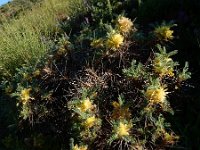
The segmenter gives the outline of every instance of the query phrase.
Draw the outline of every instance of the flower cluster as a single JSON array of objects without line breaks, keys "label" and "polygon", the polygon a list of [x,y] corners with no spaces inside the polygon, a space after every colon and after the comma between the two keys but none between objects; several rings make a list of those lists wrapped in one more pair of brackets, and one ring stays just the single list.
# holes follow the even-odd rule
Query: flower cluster
[{"label": "flower cluster", "polygon": [[132,131],[130,131],[132,127],[132,124],[131,123],[127,123],[120,121],[118,125],[114,127],[114,132],[115,132],[118,139],[122,139],[127,136],[130,136],[130,132]]},{"label": "flower cluster", "polygon": [[22,104],[24,104],[24,105],[29,102],[30,98],[31,100],[30,91],[33,89],[30,88],[26,88],[22,90],[20,96]]},{"label": "flower cluster", "polygon": [[92,40],[91,44],[89,45],[93,48],[97,48],[95,49],[101,48],[105,48],[106,50],[110,50],[115,51],[119,50],[121,46],[125,43],[125,39],[126,35],[132,31],[133,29],[133,23],[130,19],[123,16],[119,16],[116,22],[115,28],[112,28],[110,25],[110,29],[107,33],[107,37],[105,38],[100,38]]},{"label": "flower cluster", "polygon": [[71,150],[88,150],[88,146],[84,145],[78,146],[77,144],[71,148],[73,149]]},{"label": "flower cluster", "polygon": [[91,42],[90,46],[97,49],[98,48],[102,48],[103,46],[103,42],[104,42],[102,38],[98,38],[100,39],[95,39]]},{"label": "flower cluster", "polygon": [[179,138],[179,136],[175,135],[176,134],[171,131],[166,131],[164,120],[165,122],[165,120],[162,115],[159,115],[158,120],[155,122],[154,123],[155,127],[156,125],[156,130],[154,131],[152,139],[154,143],[157,140],[162,139],[163,143],[163,144],[168,145],[174,145],[177,141]]},{"label": "flower cluster", "polygon": [[125,34],[129,33],[133,28],[133,23],[130,19],[123,16],[119,16],[117,22],[117,27],[120,32],[120,33]]},{"label": "flower cluster", "polygon": [[155,28],[154,33],[157,38],[162,41],[162,40],[167,41],[172,40],[174,38],[173,33],[174,31],[170,29],[171,27],[172,26],[163,25],[161,26],[159,26]]},{"label": "flower cluster", "polygon": [[87,89],[83,89],[82,92],[82,97],[74,100],[68,103],[68,106],[71,111],[72,109],[72,114],[74,122],[77,126],[76,127],[77,132],[79,132],[79,135],[82,140],[81,142],[89,141],[93,141],[96,138],[97,134],[97,133],[101,127],[101,120],[99,117],[99,115],[96,106],[93,102],[97,93],[96,92],[90,93],[91,92]]},{"label": "flower cluster", "polygon": [[113,112],[112,113],[112,119],[115,119],[113,120],[118,119],[129,119],[131,118],[131,114],[128,106],[126,106],[122,103],[124,103],[121,98],[119,98],[119,102],[114,101],[112,104],[114,108]]},{"label": "flower cluster", "polygon": [[173,75],[174,77],[174,67],[178,65],[178,63],[173,61],[173,59],[171,58],[169,58],[177,53],[177,51],[173,51],[168,53],[166,52],[166,48],[164,47],[159,46],[161,45],[157,45],[159,52],[160,53],[155,53],[155,58],[153,60],[153,64],[152,62],[153,68],[153,70],[157,73],[162,77],[168,75],[172,77]]},{"label": "flower cluster", "polygon": [[86,99],[80,101],[79,105],[76,107],[81,111],[79,112],[83,112],[83,113],[87,111],[91,111],[92,109],[93,108],[94,108],[92,101],[87,97]]},{"label": "flower cluster", "polygon": [[165,103],[166,99],[168,93],[165,85],[161,85],[160,81],[158,80],[160,79],[154,79],[156,80],[152,81],[154,83],[150,83],[152,84],[148,86],[145,92],[145,96],[147,99],[150,105],[158,104],[163,105]]},{"label": "flower cluster", "polygon": [[120,47],[123,43],[124,42],[124,38],[120,33],[116,33],[116,31],[112,31],[114,32],[108,33],[106,44],[106,47],[109,49],[111,49],[115,51],[116,50],[119,48],[120,48]]},{"label": "flower cluster", "polygon": [[118,140],[126,142],[133,142],[133,139],[131,134],[131,130],[133,125],[132,126],[131,114],[128,106],[124,104],[124,101],[123,96],[119,96],[118,101],[119,102],[114,101],[113,104],[114,109],[111,116],[112,128],[113,126],[112,134],[109,140],[108,140],[110,144],[115,140]]}]

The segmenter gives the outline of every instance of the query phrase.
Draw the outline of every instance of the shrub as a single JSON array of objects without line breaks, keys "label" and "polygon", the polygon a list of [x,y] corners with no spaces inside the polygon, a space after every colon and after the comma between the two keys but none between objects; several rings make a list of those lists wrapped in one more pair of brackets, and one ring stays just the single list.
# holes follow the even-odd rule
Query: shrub
[{"label": "shrub", "polygon": [[[92,8],[88,8],[88,12],[78,16],[78,20],[82,23],[79,28],[72,27],[76,21],[76,17],[69,18],[69,24],[61,23],[60,25],[63,31],[55,37],[55,42],[51,52],[46,59],[42,60],[40,65],[34,67],[25,65],[18,70],[12,80],[4,83],[5,89],[13,88],[9,94],[17,100],[20,120],[24,126],[28,126],[33,125],[31,130],[36,131],[45,136],[59,137],[59,142],[62,148],[75,150],[80,149],[86,150],[91,149],[163,149],[170,147],[176,147],[180,136],[175,133],[167,118],[175,113],[170,100],[171,92],[177,92],[176,89],[182,90],[186,80],[190,78],[191,74],[188,69],[187,62],[183,70],[179,70],[178,63],[171,58],[179,51],[168,52],[166,47],[168,40],[173,40],[172,35],[173,30],[169,27],[163,24],[158,27],[159,31],[144,31],[136,27],[132,20],[121,14],[115,14],[115,11],[120,8],[123,3],[108,0],[100,2],[90,1]],[[105,9],[101,6],[106,6],[108,9],[108,13],[103,13],[101,17],[98,13]],[[152,32],[159,40],[152,36]],[[148,38],[140,35],[146,34]],[[72,32],[68,32],[71,27]],[[177,96],[173,96],[175,101]]]}]

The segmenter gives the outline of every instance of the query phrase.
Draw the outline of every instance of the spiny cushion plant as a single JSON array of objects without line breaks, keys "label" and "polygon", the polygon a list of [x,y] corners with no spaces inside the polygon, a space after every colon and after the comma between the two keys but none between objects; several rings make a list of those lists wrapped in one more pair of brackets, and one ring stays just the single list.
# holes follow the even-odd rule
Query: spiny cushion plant
[{"label": "spiny cushion plant", "polygon": [[[17,97],[19,105],[18,106],[21,116],[22,122],[27,125],[33,124],[33,131],[46,126],[40,133],[43,135],[51,133],[57,137],[61,137],[62,148],[75,150],[110,149],[165,149],[170,146],[171,147],[176,146],[179,138],[172,129],[166,119],[166,115],[173,115],[173,109],[170,105],[170,92],[175,91],[176,85],[180,89],[185,80],[191,77],[188,71],[188,63],[182,70],[178,70],[178,63],[171,58],[178,51],[173,51],[168,53],[165,46],[157,45],[153,53],[151,49],[159,41],[153,37],[151,44],[145,47],[144,40],[136,39],[137,30],[132,20],[121,14],[117,16],[112,16],[114,21],[107,19],[107,23],[103,23],[97,26],[92,20],[87,20],[85,25],[85,16],[79,18],[82,22],[80,30],[76,31],[71,25],[71,30],[68,34],[68,29],[54,42],[55,46],[52,52],[42,65],[32,69],[24,67],[19,70],[14,77],[15,82],[5,83],[5,87],[12,85],[13,89],[12,97]],[[151,31],[145,34],[152,35]],[[72,18],[67,21],[75,21]],[[165,37],[161,37],[166,42]],[[142,51],[145,49],[149,51]]]}]

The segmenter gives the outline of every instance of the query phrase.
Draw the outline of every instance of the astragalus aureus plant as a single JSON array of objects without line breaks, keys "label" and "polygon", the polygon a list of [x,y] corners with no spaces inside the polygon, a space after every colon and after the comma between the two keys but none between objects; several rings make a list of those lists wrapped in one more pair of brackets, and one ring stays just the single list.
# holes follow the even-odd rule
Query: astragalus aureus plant
[{"label": "astragalus aureus plant", "polygon": [[[82,14],[77,18],[70,17],[67,21],[60,25],[63,29],[61,34],[56,34],[53,47],[51,52],[41,65],[36,66],[32,69],[18,73],[19,78],[17,78],[15,84],[7,83],[9,93],[9,86],[16,90],[17,101],[21,107],[21,114],[23,114],[23,121],[31,120],[31,124],[37,128],[44,127],[43,135],[50,133],[60,140],[65,149],[69,149],[69,142],[72,150],[102,150],[100,149],[113,150],[118,149],[122,150],[133,149],[165,149],[176,144],[178,137],[169,125],[166,115],[172,116],[175,111],[171,102],[171,96],[173,96],[175,102],[177,95],[173,95],[176,91],[175,87],[182,85],[186,79],[190,78],[191,73],[188,70],[188,63],[182,70],[178,70],[178,62],[174,61],[172,57],[177,51],[166,52],[166,46],[158,45],[153,49],[157,43],[165,44],[173,39],[173,31],[170,26],[164,25],[156,28],[153,32],[154,36],[149,36],[149,31],[142,31],[140,27],[136,28],[132,18],[128,18],[123,15],[115,14],[111,14],[115,8],[112,8],[112,1],[100,1],[97,5],[105,5],[109,7],[109,12],[108,16],[98,20],[99,16],[93,17],[94,14]],[[87,6],[90,1],[84,1]],[[122,6],[123,2],[115,4]],[[90,10],[96,8],[87,8]],[[77,25],[77,19],[80,24]]]},{"label": "astragalus aureus plant", "polygon": [[72,130],[74,130],[75,133],[78,133],[76,138],[75,136],[74,139],[78,139],[81,140],[77,142],[81,142],[85,143],[94,141],[101,127],[101,121],[98,111],[97,107],[94,102],[96,93],[95,91],[93,92],[89,89],[83,89],[81,93],[82,94],[81,97],[76,99],[71,102],[68,103],[68,106],[71,111],[72,109],[72,117],[74,124],[74,126]]}]

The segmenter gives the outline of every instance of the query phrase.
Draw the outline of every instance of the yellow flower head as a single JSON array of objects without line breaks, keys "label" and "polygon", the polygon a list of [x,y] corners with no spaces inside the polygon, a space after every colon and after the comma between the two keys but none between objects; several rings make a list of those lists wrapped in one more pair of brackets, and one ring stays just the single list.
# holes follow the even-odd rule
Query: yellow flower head
[{"label": "yellow flower head", "polygon": [[131,115],[131,114],[128,107],[119,106],[121,105],[117,102],[115,101],[112,103],[114,108],[112,115],[112,118],[115,119],[130,119]]},{"label": "yellow flower head", "polygon": [[173,61],[172,58],[166,57],[156,57],[154,60],[154,64],[157,65],[161,65],[162,63],[163,62],[167,62],[165,63]]},{"label": "yellow flower head", "polygon": [[118,18],[118,22],[117,26],[118,26],[120,32],[123,33],[129,33],[132,29],[133,24],[131,20],[125,17],[122,16]]},{"label": "yellow flower head", "polygon": [[116,50],[117,49],[123,44],[124,38],[121,34],[117,33],[116,33],[109,35],[109,36],[106,42],[106,46],[110,49]]},{"label": "yellow flower head", "polygon": [[96,39],[91,42],[90,46],[94,48],[98,48],[103,47],[103,39],[101,38],[97,39]]},{"label": "yellow flower head", "polygon": [[32,79],[33,78],[29,75],[31,74],[26,73],[23,73],[23,78],[28,81],[31,81]]},{"label": "yellow flower head", "polygon": [[179,136],[177,136],[173,133],[170,133],[170,134],[166,132],[165,131],[163,138],[165,142],[172,145],[176,143],[175,142],[179,139]]},{"label": "yellow flower head", "polygon": [[171,77],[175,76],[174,75],[174,69],[173,68],[169,68],[167,72],[166,70],[166,74],[170,76]]},{"label": "yellow flower head", "polygon": [[29,88],[27,89],[23,89],[21,92],[20,97],[23,104],[26,104],[29,100],[31,98],[30,95],[30,91],[33,89]]},{"label": "yellow flower head", "polygon": [[36,69],[33,73],[34,78],[35,77],[39,76],[41,72],[40,71],[38,68],[37,71]]},{"label": "yellow flower head", "polygon": [[91,110],[93,107],[93,105],[89,98],[86,98],[86,99],[82,101],[79,107],[80,111],[83,112],[88,111],[86,110]]},{"label": "yellow flower head", "polygon": [[160,26],[162,27],[157,27],[154,31],[154,32],[156,36],[159,40],[166,40],[164,41],[172,40],[174,38],[172,34],[173,34],[174,31],[169,28],[171,27],[167,26]]},{"label": "yellow flower head", "polygon": [[156,57],[153,61],[153,67],[154,71],[160,75],[161,76],[163,76],[168,75],[172,77],[173,75],[174,77],[174,70],[172,65],[170,65],[174,62],[173,61],[171,58],[160,58]]},{"label": "yellow flower head", "polygon": [[112,104],[114,108],[115,109],[119,109],[121,107],[119,103],[115,101],[112,103]]},{"label": "yellow flower head", "polygon": [[60,56],[66,54],[67,51],[65,47],[60,47],[57,52],[58,55]]},{"label": "yellow flower head", "polygon": [[166,89],[162,87],[155,89],[147,89],[147,91],[145,93],[146,98],[150,101],[150,103],[156,104],[161,103],[163,103],[165,101],[167,94]]},{"label": "yellow flower head", "polygon": [[132,125],[131,124],[127,124],[120,122],[118,127],[116,129],[116,131],[115,131],[119,139],[120,138],[121,138],[125,136],[129,136],[129,133],[131,129]]},{"label": "yellow flower head", "polygon": [[79,146],[76,144],[73,148],[72,150],[87,150],[89,148],[86,146]]},{"label": "yellow flower head", "polygon": [[92,116],[92,117],[87,118],[85,122],[84,121],[84,125],[86,128],[90,128],[94,126],[96,121],[98,120],[94,117],[96,116]]}]

